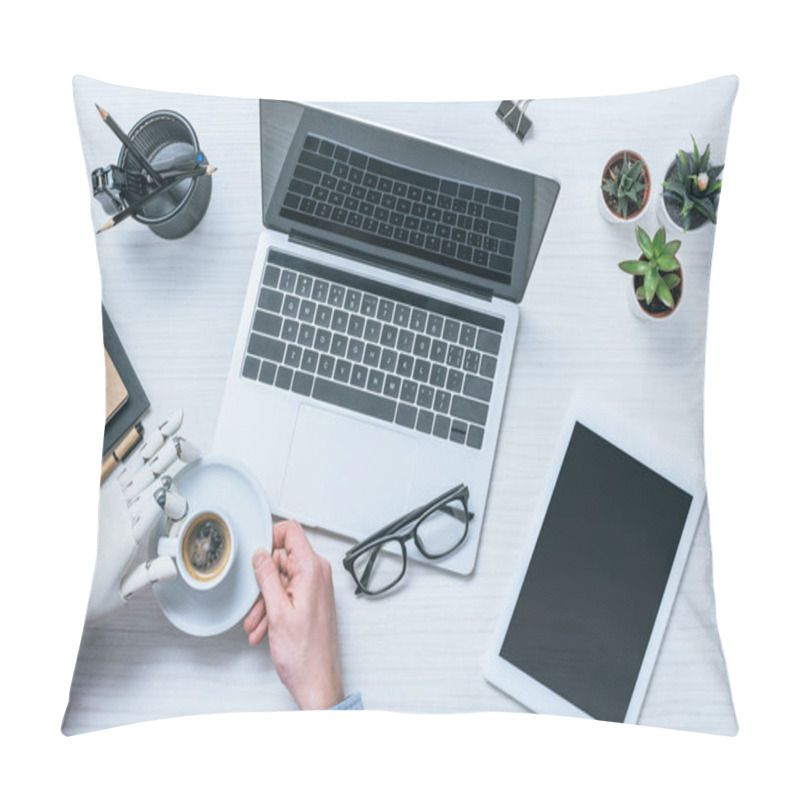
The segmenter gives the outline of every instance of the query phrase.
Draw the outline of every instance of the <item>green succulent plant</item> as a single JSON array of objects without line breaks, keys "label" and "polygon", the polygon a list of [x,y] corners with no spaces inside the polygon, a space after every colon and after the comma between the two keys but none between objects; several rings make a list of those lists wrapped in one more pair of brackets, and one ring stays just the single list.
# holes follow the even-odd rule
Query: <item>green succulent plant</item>
[{"label": "green succulent plant", "polygon": [[636,236],[642,255],[640,259],[620,262],[619,266],[623,271],[634,276],[643,276],[643,284],[636,289],[636,297],[649,306],[657,296],[664,305],[672,310],[676,305],[671,291],[680,283],[681,278],[678,272],[680,265],[675,256],[681,245],[680,240],[666,241],[666,231],[662,226],[651,239],[641,227],[637,226]]},{"label": "green succulent plant", "polygon": [[623,155],[622,165],[616,169],[612,167],[609,171],[609,178],[603,182],[602,187],[604,194],[615,201],[621,217],[626,219],[629,215],[629,211],[635,212],[639,210],[643,204],[645,191],[647,187],[643,160],[631,160],[626,151]]},{"label": "green succulent plant", "polygon": [[696,227],[707,219],[716,225],[717,219],[717,210],[722,183],[719,177],[725,165],[715,166],[710,164],[710,145],[700,154],[696,141],[692,135],[693,149],[691,153],[679,150],[672,168],[663,184],[665,200],[672,199],[674,208],[678,208],[685,232],[690,226],[690,221],[696,220],[691,227]]}]

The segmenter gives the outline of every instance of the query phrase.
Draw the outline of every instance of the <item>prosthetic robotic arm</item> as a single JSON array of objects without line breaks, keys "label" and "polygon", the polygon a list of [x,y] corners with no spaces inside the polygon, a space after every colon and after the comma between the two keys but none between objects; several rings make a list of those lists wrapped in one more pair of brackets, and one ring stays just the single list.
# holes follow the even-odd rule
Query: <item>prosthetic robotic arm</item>
[{"label": "prosthetic robotic arm", "polygon": [[177,577],[177,570],[172,557],[160,556],[130,569],[140,545],[165,516],[170,521],[183,520],[188,510],[188,503],[174,488],[174,478],[185,466],[200,457],[199,449],[177,433],[183,421],[183,413],[179,410],[168,417],[130,458],[129,464],[117,471],[100,487],[98,551],[86,621],[89,626],[97,625],[122,608],[132,594],[151,584]]}]

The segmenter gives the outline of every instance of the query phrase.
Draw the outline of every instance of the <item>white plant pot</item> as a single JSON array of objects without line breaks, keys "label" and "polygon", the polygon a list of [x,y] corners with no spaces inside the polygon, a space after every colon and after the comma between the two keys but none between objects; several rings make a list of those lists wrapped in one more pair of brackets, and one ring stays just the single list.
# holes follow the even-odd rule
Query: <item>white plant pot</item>
[{"label": "white plant pot", "polygon": [[663,188],[660,188],[656,210],[657,219],[660,226],[665,228],[668,240],[678,235],[684,235],[683,227],[675,222],[669,214],[665,206]]},{"label": "white plant pot", "polygon": [[677,235],[695,235],[706,230],[707,227],[713,223],[706,221],[698,227],[684,231],[682,224],[677,223],[673,220],[668,211],[665,204],[663,185],[658,186],[658,200],[656,206],[656,213],[657,219],[660,225],[665,228],[668,239]]}]

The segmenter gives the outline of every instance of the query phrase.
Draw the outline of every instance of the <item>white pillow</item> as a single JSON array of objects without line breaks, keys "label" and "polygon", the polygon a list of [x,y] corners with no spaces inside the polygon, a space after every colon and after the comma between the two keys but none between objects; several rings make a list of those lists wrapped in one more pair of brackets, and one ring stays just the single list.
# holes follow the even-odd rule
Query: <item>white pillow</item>
[{"label": "white pillow", "polygon": [[[705,326],[715,222],[685,233],[662,211],[661,186],[679,150],[701,159],[708,144],[711,166],[702,164],[700,185],[714,189],[713,165],[723,165],[737,80],[731,77],[641,95],[536,101],[526,109],[534,127],[521,143],[494,114],[498,103],[448,104],[417,114],[412,104],[334,103],[330,108],[557,177],[562,189],[521,307],[517,349],[476,571],[467,579],[435,574],[415,565],[414,584],[396,601],[353,602],[350,578],[341,568],[343,541],[317,532],[312,544],[333,563],[342,634],[345,684],[362,692],[366,708],[430,711],[517,710],[521,707],[481,680],[481,660],[504,596],[504,577],[514,574],[526,531],[520,522],[531,516],[564,405],[577,389],[601,393],[702,465]],[[76,77],[73,92],[88,176],[116,162],[122,145],[98,113],[97,103],[127,132],[151,112],[168,109],[189,121],[208,161],[220,170],[208,179],[209,195],[196,202],[188,227],[155,232],[128,217],[97,237],[104,303],[152,406],[143,419],[147,434],[175,408],[184,408],[184,428],[204,451],[210,447],[262,214],[258,101],[147,92]],[[196,638],[172,627],[151,593],[134,596],[116,613],[85,629],[63,728],[71,734],[133,722],[185,714],[292,708],[265,651],[249,649],[240,626],[214,637]],[[725,734],[738,731],[715,616],[707,508],[702,517],[638,723]],[[681,241],[682,292],[674,318],[639,320],[632,279],[617,266],[640,256],[635,229],[639,224],[653,240],[663,218],[669,241]],[[650,204],[634,222],[608,222],[602,191],[604,164],[626,147],[645,158],[650,176]],[[95,200],[91,203],[92,225],[99,230],[111,214]],[[200,318],[214,336],[205,336],[200,357],[193,336]],[[100,540],[126,524],[124,520],[102,526]],[[533,396],[521,390],[540,381],[547,390]],[[144,540],[129,562],[148,557]],[[418,641],[419,657],[408,659],[409,646]]]}]

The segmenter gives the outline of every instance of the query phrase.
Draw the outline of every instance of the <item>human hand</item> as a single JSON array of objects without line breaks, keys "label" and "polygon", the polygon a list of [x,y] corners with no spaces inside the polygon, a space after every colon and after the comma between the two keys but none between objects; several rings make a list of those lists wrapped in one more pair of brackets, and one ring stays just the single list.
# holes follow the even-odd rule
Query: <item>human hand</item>
[{"label": "human hand", "polygon": [[344,700],[339,659],[337,625],[330,563],[314,552],[301,526],[296,521],[284,521],[273,526],[273,554],[261,548],[253,554],[253,566],[261,593],[243,622],[251,646],[258,644],[267,636],[272,659],[278,675],[301,709],[326,709]]}]

